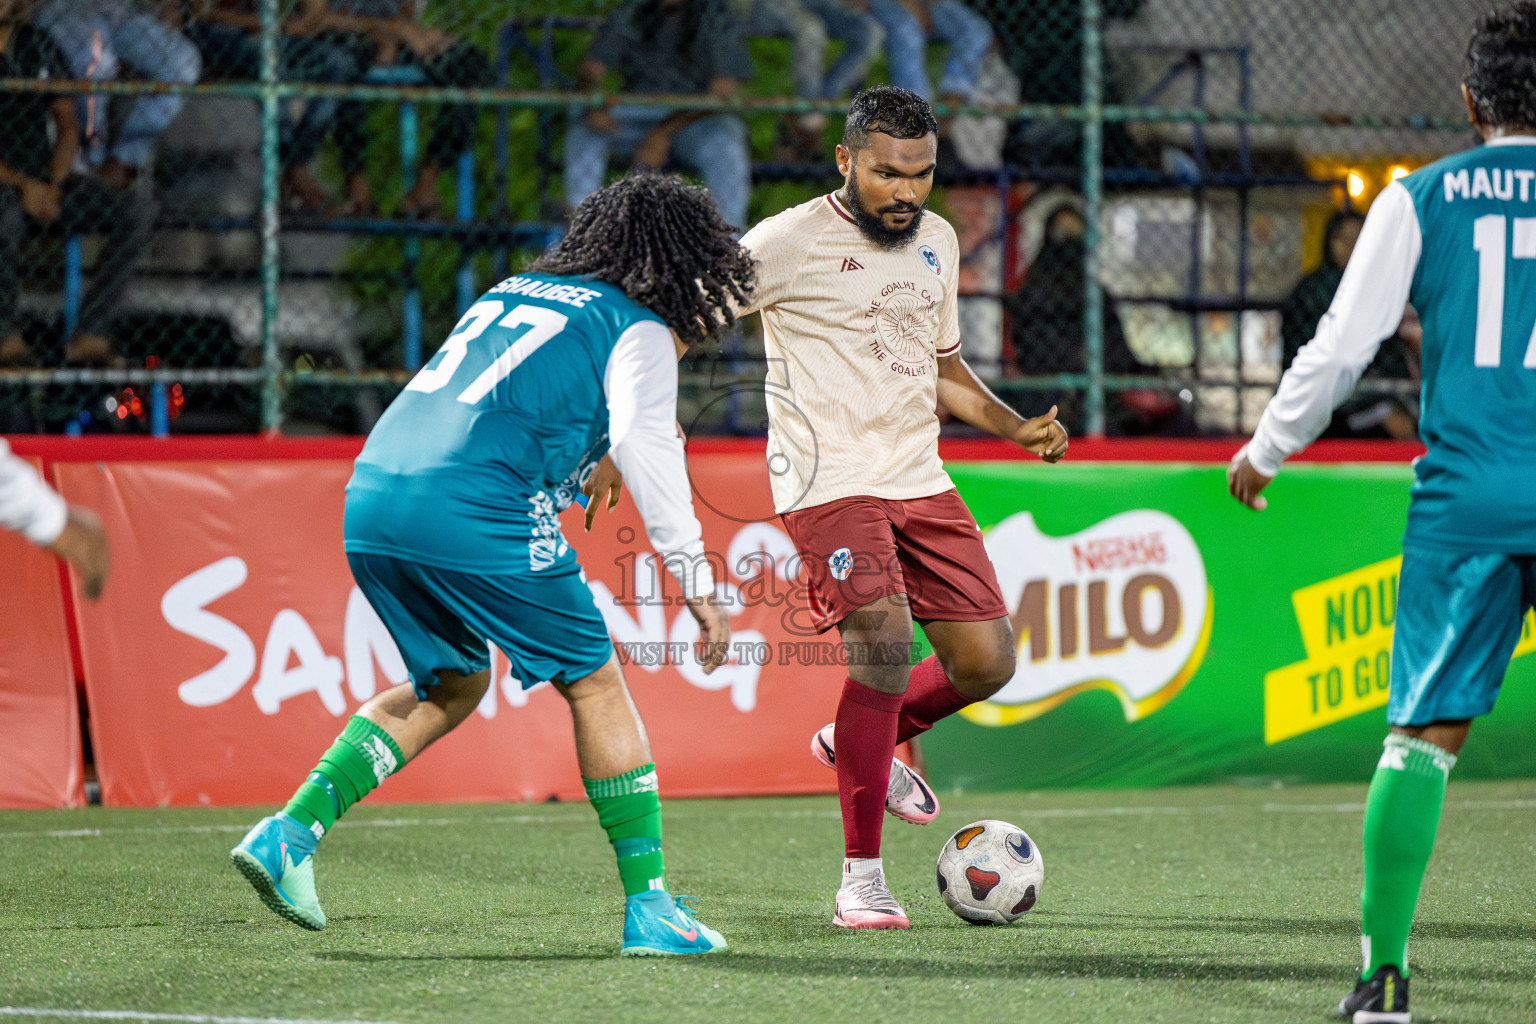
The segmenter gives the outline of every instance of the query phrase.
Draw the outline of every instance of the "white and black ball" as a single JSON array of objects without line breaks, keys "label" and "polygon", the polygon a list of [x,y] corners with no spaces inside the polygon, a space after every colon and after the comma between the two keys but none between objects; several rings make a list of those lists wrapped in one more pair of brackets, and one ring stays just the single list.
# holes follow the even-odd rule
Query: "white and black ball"
[{"label": "white and black ball", "polygon": [[945,843],[937,862],[937,882],[941,898],[956,915],[973,924],[1009,924],[1031,909],[1040,898],[1043,881],[1043,857],[1033,840],[1018,826],[999,820],[982,820],[970,824],[954,833]]}]

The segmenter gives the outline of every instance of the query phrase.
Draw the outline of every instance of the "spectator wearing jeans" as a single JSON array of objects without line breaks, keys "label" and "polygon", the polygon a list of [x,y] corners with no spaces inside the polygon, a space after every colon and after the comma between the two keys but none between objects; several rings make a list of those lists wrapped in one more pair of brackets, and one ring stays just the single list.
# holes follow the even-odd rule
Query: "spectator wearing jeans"
[{"label": "spectator wearing jeans", "polygon": [[[609,68],[617,70],[626,93],[661,93],[733,96],[739,81],[752,75],[752,64],[744,42],[742,24],[721,0],[630,0],[611,13],[597,34],[578,75],[578,88],[589,91],[599,87]],[[728,224],[744,228],[750,191],[750,168],[746,125],[735,115],[620,105],[572,114],[566,136],[565,185],[567,203],[573,207],[602,185],[612,150],[638,167],[660,168],[672,158],[702,176]]]},{"label": "spectator wearing jeans", "polygon": [[[257,0],[191,0],[186,34],[197,47],[209,72],[224,79],[250,81],[260,77],[259,13]],[[290,113],[291,103],[280,103],[279,146],[286,206],[293,212],[323,213],[334,205],[309,168],[335,121],[339,101],[326,97],[305,99],[302,114],[295,120]],[[292,17],[282,25],[283,36],[279,39],[279,76],[285,80],[338,84],[353,82],[358,78],[357,65],[347,51],[318,39],[300,37],[304,25]]]},{"label": "spectator wearing jeans", "polygon": [[934,90],[927,71],[926,45],[929,40],[950,44],[950,51],[938,86],[938,95],[946,102],[970,102],[985,59],[993,40],[993,30],[986,20],[957,0],[848,0],[852,6],[868,10],[884,29],[891,84],[904,87],[933,102]]},{"label": "spectator wearing jeans", "polygon": [[[126,61],[141,75],[156,82],[190,84],[198,80],[202,64],[196,47],[173,26],[179,19],[179,4],[131,0],[43,0],[34,10],[32,22],[49,33],[66,58],[67,72],[62,77],[94,81],[114,81],[119,77],[121,61]],[[129,184],[147,161],[158,138],[181,111],[186,99],[183,95],[136,96],[117,139],[108,147],[105,137],[109,96],[100,92],[79,98],[79,120],[84,128],[84,156],[106,181],[120,188]]]},{"label": "spectator wearing jeans", "polygon": [[[72,363],[107,362],[112,352],[105,332],[137,256],[148,237],[155,211],[152,203],[134,191],[117,187],[99,177],[69,173],[78,149],[79,128],[72,97],[39,93],[0,93],[0,208],[0,362],[21,363],[30,359],[17,317],[20,280],[18,247],[28,231],[46,227],[70,234],[101,231],[106,237],[81,306],[76,334],[66,341],[65,360]],[[0,78],[65,79],[71,74],[66,59],[47,33],[17,18],[21,0],[0,0]]]},{"label": "spectator wearing jeans", "polygon": [[[375,67],[405,66],[420,69],[427,84],[446,87],[489,88],[496,84],[495,72],[488,58],[474,45],[415,19],[419,9],[414,0],[298,0],[298,20],[322,39],[343,47],[350,53],[362,76]],[[480,108],[466,104],[444,104],[439,106],[415,181],[401,201],[400,211],[408,216],[427,217],[438,215],[443,204],[436,188],[443,169],[457,160],[472,144]],[[368,215],[376,208],[366,174],[369,137],[365,103],[342,103],[337,116],[336,139],[347,184],[347,210],[352,215]]]},{"label": "spectator wearing jeans", "polygon": [[[885,33],[878,22],[866,12],[853,10],[838,0],[731,0],[731,7],[746,27],[747,37],[788,37],[791,42],[791,63],[796,95],[809,100],[832,100],[852,93],[864,80],[869,69],[879,55]],[[783,143],[799,158],[818,160],[826,158],[821,136],[826,124],[826,115],[814,113],[786,119]],[[843,41],[843,51],[829,69],[826,65],[826,52],[829,39]]]}]

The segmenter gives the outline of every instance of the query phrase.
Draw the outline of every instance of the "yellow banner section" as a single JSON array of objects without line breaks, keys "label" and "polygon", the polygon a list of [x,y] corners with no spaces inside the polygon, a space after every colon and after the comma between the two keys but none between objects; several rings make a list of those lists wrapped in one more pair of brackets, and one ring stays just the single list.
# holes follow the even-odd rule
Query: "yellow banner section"
[{"label": "yellow banner section", "polygon": [[[1387,704],[1388,699],[1393,626],[1396,615],[1400,555],[1294,591],[1292,597],[1307,659],[1272,671],[1265,675],[1265,742],[1270,745]],[[1536,618],[1527,614],[1514,657],[1536,650]]]}]

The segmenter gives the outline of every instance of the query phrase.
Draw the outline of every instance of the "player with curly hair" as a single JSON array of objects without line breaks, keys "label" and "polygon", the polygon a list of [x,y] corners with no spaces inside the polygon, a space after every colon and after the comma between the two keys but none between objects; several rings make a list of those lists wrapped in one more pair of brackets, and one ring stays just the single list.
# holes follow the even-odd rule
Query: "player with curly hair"
[{"label": "player with curly hair", "polygon": [[584,787],[613,845],[626,898],[623,955],[708,953],[725,948],[725,941],[668,892],[665,881],[656,768],[603,621],[557,517],[580,494],[592,495],[587,520],[622,472],[657,553],[678,578],[687,607],[700,626],[706,674],[723,662],[730,628],[725,610],[714,602],[714,584],[693,508],[681,437],[676,433],[677,361],[688,347],[732,320],[731,308],[749,301],[755,269],[706,192],[659,173],[623,179],[583,201],[562,241],[526,270],[483,294],[380,419],[357,460],[347,491],[343,540],[355,581],[397,642],[411,679],[366,701],[282,811],[259,822],[230,855],[270,910],[313,931],[326,923],[315,892],[313,862],[317,843],[348,808],[466,718],[490,685],[488,640],[509,656],[512,675],[527,687],[547,679],[569,703]]},{"label": "player with curly hair", "polygon": [[1387,718],[1391,728],[1368,793],[1364,818],[1363,963],[1355,988],[1337,1007],[1340,1017],[1359,1023],[1407,1024],[1409,966],[1405,950],[1420,887],[1432,852],[1447,781],[1473,719],[1491,711],[1526,614],[1536,602],[1536,192],[1536,4],[1527,0],[1481,18],[1468,46],[1462,90],[1469,119],[1484,144],[1435,162],[1388,186],[1372,205],[1330,308],[1283,378],[1252,439],[1236,456],[1228,473],[1231,495],[1257,511],[1267,504],[1261,493],[1286,459],[1317,438],[1411,303],[1422,321],[1422,438],[1428,450],[1416,463],[1399,583]]}]

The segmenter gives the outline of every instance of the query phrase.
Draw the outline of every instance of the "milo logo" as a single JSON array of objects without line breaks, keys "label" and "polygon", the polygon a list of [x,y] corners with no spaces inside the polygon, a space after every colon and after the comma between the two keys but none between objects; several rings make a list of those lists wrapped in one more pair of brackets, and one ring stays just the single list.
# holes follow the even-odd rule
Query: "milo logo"
[{"label": "milo logo", "polygon": [[962,711],[968,719],[986,725],[1008,725],[1039,716],[1083,691],[1105,689],[1119,697],[1128,722],[1147,716],[1171,700],[1194,673],[1204,655],[1211,628],[1211,596],[1201,555],[1191,535],[1177,519],[1156,510],[1137,510],[1119,514],[1066,538],[1042,534],[1029,512],[1005,519],[985,533],[986,546],[996,570],[1018,643],[1018,667],[1013,679],[990,700]]}]

